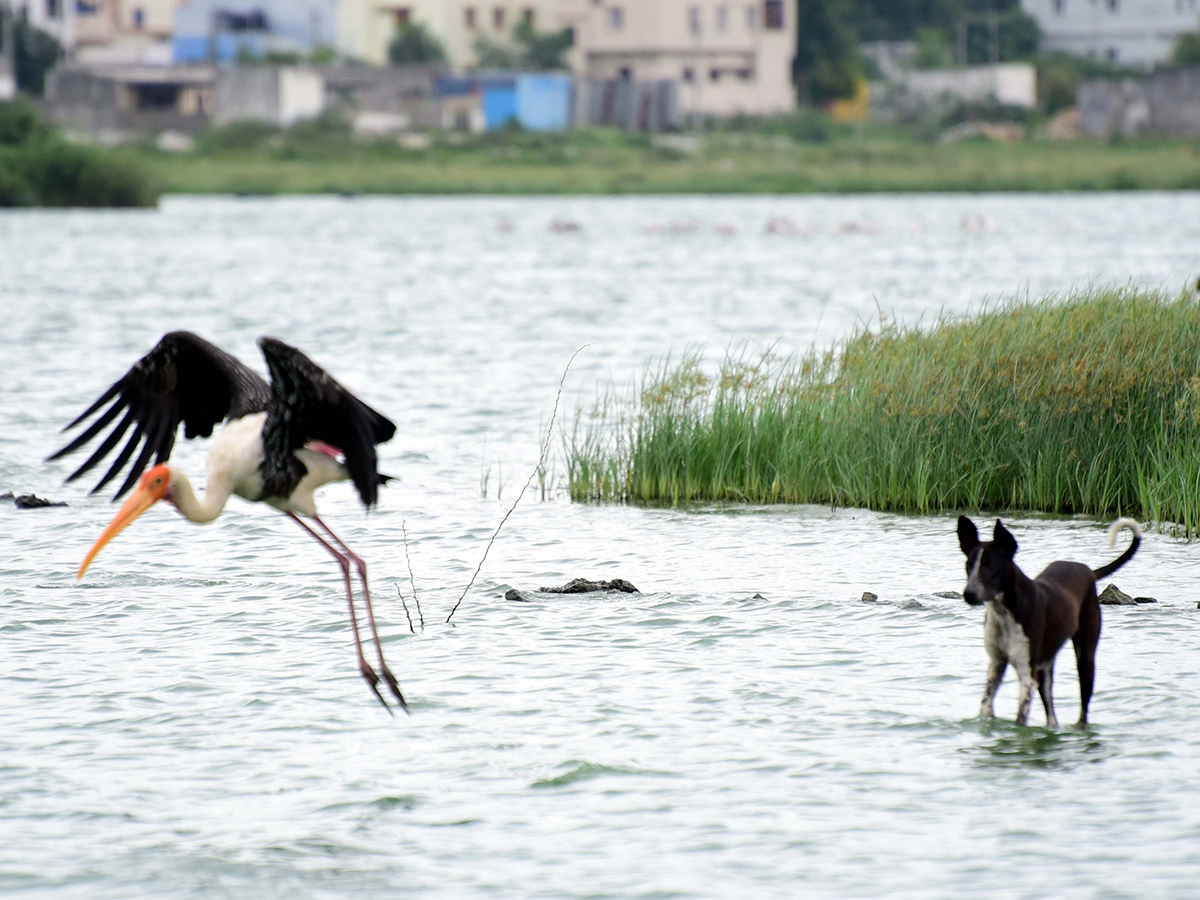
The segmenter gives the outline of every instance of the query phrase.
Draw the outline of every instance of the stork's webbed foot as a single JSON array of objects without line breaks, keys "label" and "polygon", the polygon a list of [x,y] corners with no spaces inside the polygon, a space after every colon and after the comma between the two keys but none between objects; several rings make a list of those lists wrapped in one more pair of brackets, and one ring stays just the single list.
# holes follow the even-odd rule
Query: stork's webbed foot
[{"label": "stork's webbed foot", "polygon": [[410,713],[407,703],[400,690],[399,685],[397,680],[386,664],[381,663],[381,669],[383,677],[394,696],[403,710],[408,714]]},{"label": "stork's webbed foot", "polygon": [[379,676],[375,672],[368,663],[364,659],[360,659],[360,673],[368,685],[379,701],[390,714],[394,716],[394,713],[383,697],[377,686],[380,680]]}]

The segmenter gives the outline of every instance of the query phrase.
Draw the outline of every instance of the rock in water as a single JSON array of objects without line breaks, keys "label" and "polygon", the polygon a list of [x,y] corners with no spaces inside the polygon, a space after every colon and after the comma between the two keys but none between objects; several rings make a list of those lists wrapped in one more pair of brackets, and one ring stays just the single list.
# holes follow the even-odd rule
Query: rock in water
[{"label": "rock in water", "polygon": [[545,593],[568,594],[600,592],[610,592],[639,593],[638,589],[629,582],[623,579],[614,579],[610,581],[592,581],[581,578],[576,578],[564,585],[555,587],[542,587],[538,590]]},{"label": "rock in water", "polygon": [[505,600],[511,602],[523,602],[525,603],[532,602],[531,598],[520,591],[515,589],[509,589],[504,596]]},{"label": "rock in water", "polygon": [[960,600],[964,599],[962,594],[956,591],[939,591],[933,593],[932,596],[936,598],[947,599],[955,599]]},{"label": "rock in water", "polygon": [[867,591],[862,594],[861,598],[861,602],[878,602],[878,595],[872,592]]},{"label": "rock in water", "polygon": [[1134,602],[1139,605],[1144,604],[1151,604],[1159,602],[1156,598],[1147,597],[1134,597]]},{"label": "rock in water", "polygon": [[1099,596],[1099,602],[1103,605],[1136,605],[1134,598],[1118,589],[1114,584],[1110,583]]},{"label": "rock in water", "polygon": [[40,498],[33,494],[15,496],[14,503],[17,509],[30,509],[50,507],[64,507],[68,505],[64,502],[58,502]]}]

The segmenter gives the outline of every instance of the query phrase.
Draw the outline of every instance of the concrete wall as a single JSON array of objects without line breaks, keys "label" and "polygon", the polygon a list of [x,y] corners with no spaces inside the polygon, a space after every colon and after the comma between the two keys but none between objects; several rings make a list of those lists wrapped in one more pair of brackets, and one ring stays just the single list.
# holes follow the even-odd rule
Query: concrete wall
[{"label": "concrete wall", "polygon": [[677,82],[670,80],[651,82],[633,81],[625,79],[607,80],[587,80],[577,85],[576,118],[577,124],[619,127],[630,132],[657,132],[677,128],[683,123],[679,107]]},{"label": "concrete wall", "polygon": [[1186,70],[1158,72],[1144,79],[1095,79],[1082,82],[1078,90],[1077,101],[1080,117],[1080,130],[1091,137],[1106,137],[1113,134],[1132,136],[1146,134],[1200,137],[1200,68]]},{"label": "concrete wall", "polygon": [[[174,70],[151,67],[128,67],[90,68],[67,65],[58,67],[49,73],[44,104],[45,113],[51,121],[67,129],[85,133],[106,142],[124,140],[140,133],[165,130],[195,132],[207,125],[212,104],[213,71],[205,67]],[[168,88],[174,93],[174,103],[166,107],[145,107],[139,101],[142,91]]]},{"label": "concrete wall", "polygon": [[325,109],[325,84],[319,72],[296,67],[252,66],[219,68],[216,78],[213,121],[219,125],[242,120],[261,121],[279,127],[287,127],[301,120],[315,117]]},{"label": "concrete wall", "polygon": [[1032,65],[1017,63],[934,70],[912,70],[903,74],[898,83],[917,96],[933,99],[947,95],[968,102],[981,102],[991,99],[1005,105],[1033,108],[1037,104],[1036,71]]}]

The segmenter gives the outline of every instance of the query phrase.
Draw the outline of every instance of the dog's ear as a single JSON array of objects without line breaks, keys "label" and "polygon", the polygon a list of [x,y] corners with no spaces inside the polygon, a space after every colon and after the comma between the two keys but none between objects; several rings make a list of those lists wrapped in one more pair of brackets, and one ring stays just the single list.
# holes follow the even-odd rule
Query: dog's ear
[{"label": "dog's ear", "polygon": [[977,528],[971,520],[965,516],[959,516],[957,524],[957,530],[960,546],[964,554],[969,554],[979,543]]},{"label": "dog's ear", "polygon": [[1003,553],[1010,558],[1015,556],[1018,546],[1016,539],[1003,525],[999,519],[997,519],[994,531],[993,540],[993,546],[999,551]]}]

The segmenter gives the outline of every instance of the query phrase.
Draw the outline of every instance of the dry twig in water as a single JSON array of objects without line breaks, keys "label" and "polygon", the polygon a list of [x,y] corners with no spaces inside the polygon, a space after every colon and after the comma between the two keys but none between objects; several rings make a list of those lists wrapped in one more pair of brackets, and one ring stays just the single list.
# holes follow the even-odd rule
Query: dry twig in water
[{"label": "dry twig in water", "polygon": [[558,389],[551,418],[539,460],[523,487],[495,530],[473,575],[445,621],[449,623],[478,576],[491,548],[503,527],[522,499],[540,468],[544,466],[566,378],[575,358],[593,343],[588,343],[576,350],[569,360],[564,370]]}]

